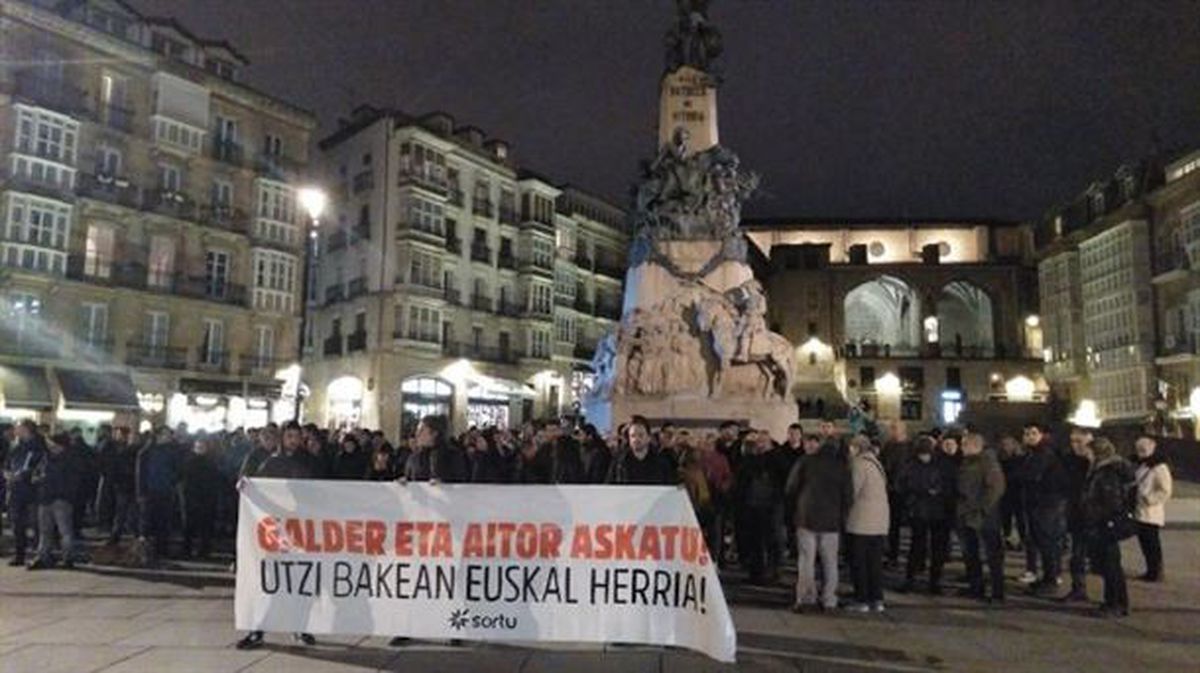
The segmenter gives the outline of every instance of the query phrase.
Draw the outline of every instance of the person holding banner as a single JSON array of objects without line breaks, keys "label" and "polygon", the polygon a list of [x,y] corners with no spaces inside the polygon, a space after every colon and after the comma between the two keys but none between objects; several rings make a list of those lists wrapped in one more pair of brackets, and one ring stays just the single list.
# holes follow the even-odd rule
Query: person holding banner
[{"label": "person holding banner", "polygon": [[[265,459],[258,468],[255,476],[288,479],[309,479],[313,477],[310,466],[310,459],[302,455],[302,437],[299,425],[291,421],[283,430],[281,445],[278,430],[271,426],[265,427],[261,433],[264,445],[279,447],[277,451]],[[236,643],[236,648],[242,650],[258,648],[262,643],[265,632],[258,630],[251,632]],[[313,646],[317,643],[315,637],[308,633],[294,634],[294,638],[308,646]]]},{"label": "person holding banner", "polygon": [[404,478],[409,481],[440,481],[451,483],[466,481],[468,476],[466,458],[460,450],[446,440],[446,417],[429,415],[422,418],[417,427],[412,454],[409,457],[404,470]]},{"label": "person holding banner", "polygon": [[673,485],[676,481],[676,473],[672,461],[651,445],[649,427],[645,418],[635,417],[625,428],[627,447],[614,460],[607,480],[609,484]]}]

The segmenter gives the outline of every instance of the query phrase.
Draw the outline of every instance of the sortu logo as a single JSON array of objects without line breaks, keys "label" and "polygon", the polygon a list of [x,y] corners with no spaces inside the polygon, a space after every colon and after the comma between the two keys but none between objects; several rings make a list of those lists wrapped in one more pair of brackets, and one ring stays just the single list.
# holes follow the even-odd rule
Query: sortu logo
[{"label": "sortu logo", "polygon": [[501,614],[489,615],[471,614],[469,607],[453,610],[448,619],[449,625],[456,631],[468,628],[475,629],[494,629],[511,630],[517,627],[518,621],[517,617],[512,617]]}]

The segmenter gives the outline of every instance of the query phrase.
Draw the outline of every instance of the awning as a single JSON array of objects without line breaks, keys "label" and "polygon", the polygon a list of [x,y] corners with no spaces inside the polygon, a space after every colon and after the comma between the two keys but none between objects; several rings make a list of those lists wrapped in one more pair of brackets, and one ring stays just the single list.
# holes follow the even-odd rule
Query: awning
[{"label": "awning", "polygon": [[531,386],[512,380],[481,375],[470,377],[468,389],[468,398],[472,397],[473,392],[475,397],[484,399],[493,398],[497,396],[511,396],[532,398],[536,396],[535,391]]},{"label": "awning", "polygon": [[16,408],[49,409],[54,407],[50,392],[45,367],[21,365],[0,364],[0,386],[3,390],[5,407]]},{"label": "awning", "polygon": [[55,368],[55,372],[64,400],[64,406],[69,409],[98,410],[139,410],[139,404],[136,391],[129,373],[80,370]]}]

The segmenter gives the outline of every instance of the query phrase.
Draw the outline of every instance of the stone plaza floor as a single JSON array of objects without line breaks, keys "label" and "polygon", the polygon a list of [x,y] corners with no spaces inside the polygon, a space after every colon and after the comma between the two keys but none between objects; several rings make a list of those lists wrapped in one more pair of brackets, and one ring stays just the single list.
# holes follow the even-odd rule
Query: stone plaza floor
[{"label": "stone plaza floor", "polygon": [[[471,643],[460,646],[419,642],[393,649],[380,637],[325,637],[316,647],[304,648],[283,635],[270,635],[262,650],[236,651],[232,611],[233,577],[213,566],[189,565],[168,572],[96,566],[36,572],[4,567],[0,571],[0,673],[317,673],[343,673],[373,671],[489,672],[596,671],[700,673],[735,669],[684,651],[631,647],[554,650]],[[1163,534],[1169,582],[1153,586],[1130,580],[1133,616],[1113,622],[1087,616],[1087,608],[1025,597],[1013,581],[1008,604],[996,608],[958,598],[888,592],[888,610],[883,615],[795,615],[788,611],[791,587],[742,587],[733,573],[726,586],[739,636],[738,671],[976,671],[1035,672],[1195,670],[1200,657],[1200,530],[1170,529]],[[1124,546],[1126,572],[1133,577],[1143,569],[1135,543]],[[1016,555],[1010,554],[1009,575],[1020,572]],[[1091,577],[1090,593],[1099,596],[1100,578]],[[961,575],[961,564],[950,564],[947,576]]]}]

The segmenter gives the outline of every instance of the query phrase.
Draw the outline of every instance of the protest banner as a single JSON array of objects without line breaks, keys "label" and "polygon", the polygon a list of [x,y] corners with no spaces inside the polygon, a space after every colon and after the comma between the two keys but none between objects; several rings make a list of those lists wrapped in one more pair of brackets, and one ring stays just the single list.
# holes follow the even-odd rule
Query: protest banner
[{"label": "protest banner", "polygon": [[239,513],[235,615],[237,629],[322,634],[364,634],[418,638],[601,643],[638,643],[686,647],[723,661],[733,662],[737,639],[718,576],[684,489],[646,486],[525,486],[251,479],[243,483]]}]

